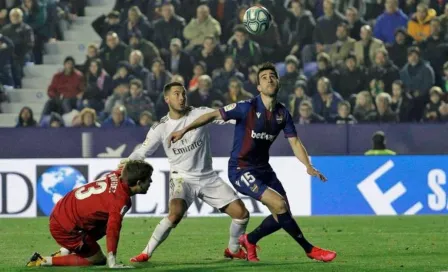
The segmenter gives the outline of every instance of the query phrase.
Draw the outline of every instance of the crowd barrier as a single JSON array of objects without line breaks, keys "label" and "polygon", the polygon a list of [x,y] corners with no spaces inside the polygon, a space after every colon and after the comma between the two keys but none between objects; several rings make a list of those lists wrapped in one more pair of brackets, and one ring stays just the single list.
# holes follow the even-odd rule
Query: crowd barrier
[{"label": "crowd barrier", "polygon": [[[446,177],[448,169],[448,156],[381,156],[375,157],[353,156],[311,156],[312,163],[328,177],[328,182],[323,183],[307,175],[305,170],[295,157],[271,157],[270,162],[287,191],[292,213],[297,216],[324,215],[403,215],[426,214],[448,214],[447,196],[448,188]],[[100,158],[85,159],[0,159],[0,217],[25,217],[48,216],[57,201],[63,197],[67,192],[88,182],[96,180],[118,165],[120,159]],[[154,166],[153,183],[147,195],[138,195],[133,198],[133,206],[126,216],[165,216],[168,210],[169,174],[169,164],[166,158],[152,158],[147,160]],[[188,211],[188,216],[221,216],[220,212],[196,199]],[[258,202],[241,196],[252,216],[264,216],[270,212]],[[227,158],[219,157],[212,160],[216,171],[227,181]]]}]

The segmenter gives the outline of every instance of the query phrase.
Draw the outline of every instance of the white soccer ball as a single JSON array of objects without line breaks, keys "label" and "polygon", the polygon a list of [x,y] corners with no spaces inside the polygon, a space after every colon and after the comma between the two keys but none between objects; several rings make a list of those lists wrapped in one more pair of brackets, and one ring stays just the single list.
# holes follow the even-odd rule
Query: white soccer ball
[{"label": "white soccer ball", "polygon": [[259,6],[253,6],[246,10],[243,19],[243,23],[245,27],[248,32],[254,35],[261,35],[265,33],[269,28],[271,23],[272,17],[268,10],[266,8]]}]

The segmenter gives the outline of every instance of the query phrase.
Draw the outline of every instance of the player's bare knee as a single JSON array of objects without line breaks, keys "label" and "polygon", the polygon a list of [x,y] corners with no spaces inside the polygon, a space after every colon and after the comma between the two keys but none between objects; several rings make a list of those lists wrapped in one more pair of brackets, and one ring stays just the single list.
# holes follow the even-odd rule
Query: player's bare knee
[{"label": "player's bare knee", "polygon": [[268,206],[271,212],[275,214],[282,214],[287,212],[288,210],[287,205],[285,200],[281,197],[281,198],[276,199]]},{"label": "player's bare knee", "polygon": [[242,201],[239,199],[238,199],[226,206],[224,210],[220,210],[226,213],[233,219],[243,220],[249,218],[249,212]]},{"label": "player's bare knee", "polygon": [[180,223],[183,217],[183,213],[170,212],[168,216],[168,220],[174,225],[176,225]]}]

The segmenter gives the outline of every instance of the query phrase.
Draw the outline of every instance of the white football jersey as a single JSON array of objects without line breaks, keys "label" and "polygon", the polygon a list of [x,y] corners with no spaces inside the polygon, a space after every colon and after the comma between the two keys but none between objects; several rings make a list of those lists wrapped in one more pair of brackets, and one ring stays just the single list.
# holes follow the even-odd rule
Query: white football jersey
[{"label": "white football jersey", "polygon": [[[160,120],[160,122],[154,124],[149,131],[143,144],[129,156],[129,159],[143,160],[147,156],[151,155],[156,151],[160,144],[162,144],[166,155],[170,163],[171,171],[176,171],[184,176],[196,178],[210,175],[214,173],[212,165],[212,158],[210,146],[210,137],[208,127],[204,126],[190,131],[185,134],[182,139],[173,144],[168,148],[168,138],[171,133],[182,129],[189,125],[199,117],[204,114],[214,111],[214,109],[203,107],[197,108],[191,107],[186,115],[179,119],[171,119],[168,114]],[[226,124],[221,120],[213,122],[217,124]]]}]

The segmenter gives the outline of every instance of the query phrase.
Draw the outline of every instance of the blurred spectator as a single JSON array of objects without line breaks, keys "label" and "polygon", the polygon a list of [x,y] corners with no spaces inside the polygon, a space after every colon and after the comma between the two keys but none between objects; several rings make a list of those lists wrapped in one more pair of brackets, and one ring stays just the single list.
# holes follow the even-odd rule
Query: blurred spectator
[{"label": "blurred spectator", "polygon": [[440,108],[443,102],[442,100],[443,92],[441,88],[436,86],[432,87],[429,93],[429,97],[430,97],[429,101],[425,106],[422,120],[425,122],[437,122],[441,121],[441,117]]},{"label": "blurred spectator", "polygon": [[394,123],[399,121],[398,116],[391,108],[392,99],[389,93],[381,93],[376,96],[375,101],[377,107],[377,111],[375,115],[372,120],[373,121],[383,123]]},{"label": "blurred spectator", "polygon": [[188,85],[188,91],[195,91],[198,87],[198,83],[199,77],[205,74],[206,74],[206,65],[201,60],[194,65],[193,72],[193,76]]},{"label": "blurred spectator", "polygon": [[317,114],[313,111],[313,104],[308,100],[302,100],[300,104],[299,105],[299,110],[298,108],[299,115],[298,115],[293,118],[294,122],[294,123],[302,125],[309,124],[321,123],[325,123],[325,119],[321,116]]},{"label": "blurred spectator", "polygon": [[118,11],[121,14],[120,21],[125,21],[128,15],[128,12],[131,8],[135,6],[139,8],[141,10],[146,10],[148,5],[148,1],[146,0],[115,0],[115,4],[113,8],[114,11]]},{"label": "blurred spectator", "polygon": [[229,24],[232,19],[235,15],[235,10],[237,10],[238,6],[238,1],[236,0],[208,0],[207,5],[209,6],[211,15],[219,22],[221,26],[225,26]]},{"label": "blurred spectator", "polygon": [[320,53],[317,58],[317,66],[318,70],[317,73],[312,76],[308,82],[308,89],[309,93],[307,93],[311,96],[315,96],[313,95],[316,94],[317,88],[317,84],[318,80],[322,77],[325,77],[329,79],[332,85],[332,86],[337,87],[339,86],[339,77],[340,79],[339,71],[333,68],[329,55],[326,53]]},{"label": "blurred spectator", "polygon": [[75,66],[75,60],[69,56],[64,61],[64,67],[63,71],[56,73],[53,77],[50,85],[48,88],[48,95],[50,99],[44,106],[43,114],[50,114],[52,111],[64,114],[69,112],[76,108],[78,99],[81,99],[85,90],[85,84],[82,73],[74,68]]},{"label": "blurred spectator", "polygon": [[9,15],[10,23],[6,25],[1,29],[0,33],[12,40],[14,45],[13,66],[13,74],[15,85],[15,87],[21,88],[21,80],[23,76],[23,66],[26,62],[30,62],[32,59],[32,51],[35,44],[34,41],[34,34],[32,28],[27,24],[23,22],[23,14],[22,10],[18,8],[13,8]]},{"label": "blurred spectator", "polygon": [[102,40],[101,48],[105,46],[105,42],[107,38],[108,33],[113,32],[117,34],[120,39],[124,39],[125,33],[125,29],[121,23],[120,25],[120,13],[117,11],[111,11],[107,16],[103,14],[93,21],[91,25],[95,31],[100,37]]},{"label": "blurred spectator", "polygon": [[113,107],[112,111],[111,116],[106,119],[102,124],[103,129],[104,128],[116,128],[131,127],[135,127],[135,123],[131,118],[127,117],[127,113],[125,107],[121,105],[118,105]]},{"label": "blurred spectator", "polygon": [[314,112],[328,120],[337,114],[337,107],[339,102],[343,100],[340,94],[334,91],[332,87],[331,83],[329,79],[325,77],[320,77],[317,83],[317,92],[312,98]]},{"label": "blurred spectator", "polygon": [[141,51],[139,50],[133,50],[129,56],[130,72],[133,76],[141,81],[143,85],[143,89],[147,90],[149,86],[149,82],[150,74],[149,70],[143,66],[144,59]]},{"label": "blurred spectator", "polygon": [[128,59],[130,49],[122,42],[120,40],[116,32],[109,32],[106,37],[106,46],[101,50],[99,55],[102,62],[104,68],[109,75],[115,75],[117,67],[117,63]]},{"label": "blurred spectator", "polygon": [[129,45],[131,50],[139,50],[143,55],[143,59],[144,66],[148,69],[150,69],[153,61],[157,58],[160,58],[160,53],[158,49],[155,45],[155,44],[149,41],[142,38],[140,30],[139,31],[133,32],[130,36]]},{"label": "blurred spectator", "polygon": [[148,19],[141,11],[138,6],[132,6],[129,10],[127,19],[123,23],[126,30],[123,39],[127,44],[132,33],[139,31],[144,39],[149,40],[149,41],[153,40],[153,28]]},{"label": "blurred spectator", "polygon": [[288,55],[285,60],[286,68],[286,74],[280,78],[280,91],[278,95],[278,101],[286,104],[290,95],[294,93],[295,86],[296,82],[300,80],[306,83],[307,79],[301,72],[299,68],[299,61],[296,56],[292,55]]},{"label": "blurred spectator", "polygon": [[395,35],[395,40],[393,44],[391,44],[387,45],[387,49],[389,53],[390,59],[400,70],[407,62],[407,51],[408,47],[412,44],[412,39],[407,33],[405,29],[401,28],[400,28],[396,30]]},{"label": "blurred spectator", "polygon": [[[273,62],[281,61],[282,58],[284,58],[285,54],[289,53],[290,50],[282,47],[282,42],[280,34],[279,28],[275,21],[271,21],[270,27],[267,30],[263,35],[255,35],[248,33],[248,38],[253,41],[257,43],[260,47],[261,53],[264,57],[268,57]],[[231,41],[235,37],[231,37],[228,43],[231,43]]]},{"label": "blurred spectator", "polygon": [[99,112],[103,110],[105,101],[108,96],[112,93],[113,87],[112,79],[103,68],[100,59],[95,59],[90,62],[89,69],[86,71],[85,76],[86,88],[82,98],[82,107],[86,107],[91,108]]},{"label": "blurred spectator", "polygon": [[79,114],[79,122],[81,122],[75,126],[86,128],[97,128],[102,126],[96,121],[97,117],[96,112],[94,109],[90,108],[84,108]]},{"label": "blurred spectator", "polygon": [[37,123],[35,119],[34,118],[32,109],[28,107],[23,107],[20,111],[18,118],[17,125],[16,123],[16,128],[21,127],[36,127],[37,125]]},{"label": "blurred spectator", "polygon": [[384,13],[377,18],[374,28],[374,36],[382,41],[386,44],[392,44],[395,39],[395,30],[402,27],[407,27],[408,20],[408,16],[399,8],[399,4],[398,0],[386,0],[385,5],[385,9]]},{"label": "blurred spectator", "polygon": [[204,39],[202,46],[198,47],[193,53],[194,58],[196,62],[202,61],[206,64],[207,70],[207,74],[211,76],[213,71],[218,68],[223,67],[224,55],[217,41],[214,37],[209,36]]},{"label": "blurred spectator", "polygon": [[336,31],[337,41],[329,46],[329,51],[328,53],[331,59],[333,67],[337,67],[337,65],[341,64],[353,49],[356,41],[352,38],[349,37],[349,31],[347,23],[344,22],[339,24]]},{"label": "blurred spectator", "polygon": [[340,23],[345,21],[345,19],[335,8],[335,4],[333,0],[323,0],[324,15],[318,18],[314,32],[314,43],[325,45],[334,43],[337,39],[336,35],[337,29]]},{"label": "blurred spectator", "polygon": [[291,8],[285,21],[282,27],[282,34],[284,38],[285,43],[290,51],[290,54],[301,56],[298,54],[305,45],[313,44],[313,34],[316,23],[314,18],[312,14],[309,10],[306,10],[302,3],[298,0],[292,0],[291,3]]},{"label": "blurred spectator", "polygon": [[172,77],[171,73],[165,70],[165,64],[163,60],[161,59],[158,59],[154,60],[150,74],[150,84],[148,90],[148,94],[151,99],[151,100],[155,101],[156,100],[158,96],[163,90],[164,85],[170,82]]},{"label": "blurred spectator", "polygon": [[227,25],[221,25],[222,29],[222,31],[221,40],[223,44],[228,42],[228,41],[233,35],[235,26],[244,24],[243,23],[243,19],[246,11],[249,7],[248,5],[244,4],[243,4],[236,9],[235,16]]},{"label": "blurred spectator", "polygon": [[369,84],[369,90],[371,95],[374,100],[378,94],[385,92],[385,85],[383,81],[381,80],[376,79],[372,79]]},{"label": "blurred spectator", "polygon": [[299,107],[302,101],[307,100],[311,101],[311,99],[306,95],[307,91],[306,92],[307,88],[306,82],[302,81],[297,81],[295,85],[294,92],[294,93],[290,95],[289,99],[288,108],[290,112],[290,113],[293,118],[299,116]]},{"label": "blurred spectator", "polygon": [[108,97],[105,103],[104,113],[107,115],[110,114],[114,106],[124,105],[124,103],[126,99],[129,95],[129,88],[130,88],[128,83],[122,83],[114,88],[113,94]]},{"label": "blurred spectator", "polygon": [[[397,67],[389,60],[389,56],[388,52],[384,49],[379,49],[375,54],[374,62],[372,67],[368,71],[368,80],[369,86],[378,84],[382,85],[385,91],[391,93],[392,87],[392,83],[396,80],[400,78],[400,73]],[[377,89],[376,93],[380,92]],[[375,89],[379,86],[376,85]],[[375,81],[375,84],[372,82]]]},{"label": "blurred spectator", "polygon": [[194,107],[201,107],[199,106],[211,107],[213,101],[217,100],[222,102],[223,98],[219,90],[213,89],[212,83],[212,79],[207,75],[202,75],[199,79],[198,85],[198,89],[196,91],[188,93],[187,100],[187,104]]},{"label": "blurred spectator", "polygon": [[401,1],[402,7],[402,11],[409,16],[413,15],[417,10],[417,6],[419,1],[417,0],[408,0],[404,1]]},{"label": "blurred spectator", "polygon": [[14,55],[14,45],[12,41],[12,40],[7,37],[0,34],[0,85],[14,86],[14,80],[12,72],[12,59]]},{"label": "blurred spectator", "polygon": [[164,2],[161,8],[161,13],[162,17],[154,22],[154,42],[158,47],[162,51],[169,51],[170,43],[173,38],[178,38],[183,39],[183,30],[186,24],[185,19],[180,16],[175,14],[174,6],[168,2]]},{"label": "blurred spectator", "polygon": [[258,83],[257,81],[258,67],[256,66],[251,66],[249,69],[248,79],[244,82],[244,89],[250,93],[254,96],[260,95],[259,94],[259,92],[257,88]]},{"label": "blurred spectator", "polygon": [[448,40],[448,2],[446,2],[444,7],[444,11],[442,15],[440,15],[439,19],[441,24],[442,32],[443,33],[445,34],[444,40]]},{"label": "blurred spectator", "polygon": [[448,104],[446,103],[442,103],[439,109],[440,117],[440,118],[442,122],[448,122]]},{"label": "blurred spectator", "polygon": [[340,79],[336,88],[344,99],[348,100],[351,96],[356,94],[362,90],[366,85],[366,74],[363,68],[357,64],[356,58],[354,54],[349,54],[345,59],[344,65],[339,70],[340,75]]},{"label": "blurred spectator", "polygon": [[99,58],[99,49],[97,45],[95,44],[89,44],[87,48],[87,52],[86,59],[83,64],[80,65],[76,65],[76,69],[80,70],[83,74],[87,73],[88,70],[90,66],[91,61]]},{"label": "blurred spectator", "polygon": [[239,79],[235,77],[231,77],[229,81],[228,90],[224,95],[224,104],[228,104],[235,103],[239,101],[246,100],[253,98],[252,94],[243,89],[243,84],[240,79]]},{"label": "blurred spectator", "polygon": [[23,12],[23,19],[24,23],[28,24],[33,30],[34,34],[35,42],[33,49],[34,62],[37,64],[42,64],[42,55],[44,48],[44,43],[50,38],[52,38],[48,28],[46,25],[47,19],[47,7],[46,2],[42,1],[34,0],[23,0],[22,4],[20,7]]},{"label": "blurred spectator", "polygon": [[360,40],[360,34],[361,28],[362,26],[367,24],[366,22],[358,12],[358,11],[359,10],[352,6],[349,6],[345,11],[345,16],[348,23],[349,32],[349,36],[354,39],[356,40]]},{"label": "blurred spectator", "polygon": [[383,13],[384,9],[384,5],[386,1],[387,0],[365,0],[366,6],[366,12],[363,17],[366,21],[373,23],[374,23],[377,18],[378,17]]},{"label": "blurred spectator", "polygon": [[443,71],[442,84],[442,88],[445,94],[445,100],[447,100],[448,100],[448,62],[445,62],[443,66]]},{"label": "blurred spectator", "polygon": [[416,115],[418,121],[422,115],[422,111],[429,97],[428,96],[429,89],[435,84],[434,72],[431,66],[427,63],[420,59],[420,51],[418,47],[411,47],[408,51],[408,63],[404,66],[400,72],[400,78],[403,82],[406,87],[413,95],[415,99],[415,103]]},{"label": "blurred spectator", "polygon": [[372,149],[369,150],[365,152],[365,155],[396,155],[396,152],[386,148],[386,138],[384,132],[380,131],[376,131],[372,137]]},{"label": "blurred spectator", "polygon": [[235,58],[232,56],[226,56],[224,60],[224,67],[214,72],[213,80],[215,89],[223,90],[227,89],[228,84],[231,77],[237,77],[239,80],[244,81],[244,76],[235,66]]},{"label": "blurred spectator", "polygon": [[129,84],[130,81],[135,78],[133,74],[132,76],[130,64],[126,61],[120,61],[117,66],[117,70],[115,75],[113,75],[112,88],[114,88],[115,89],[118,85],[123,84]]},{"label": "blurred spectator", "polygon": [[372,97],[368,91],[362,91],[356,95],[356,103],[353,112],[353,114],[355,118],[358,122],[369,122],[375,117],[376,113],[374,104],[372,100]]},{"label": "blurred spectator", "polygon": [[9,98],[7,94],[4,86],[0,83],[0,113],[2,113],[1,107],[1,103],[5,102],[9,102]]},{"label": "blurred spectator", "polygon": [[364,66],[368,68],[375,62],[375,55],[377,51],[381,49],[386,49],[382,41],[373,37],[372,34],[372,28],[368,25],[364,25],[361,29],[360,37],[361,35],[361,40],[356,42],[354,46],[354,51],[357,58],[359,64]]},{"label": "blurred spectator", "polygon": [[448,59],[448,45],[445,41],[443,36],[445,36],[441,32],[440,20],[437,17],[430,22],[430,29],[431,33],[429,37],[425,40],[421,42],[419,46],[421,50],[423,59],[429,62],[435,73],[436,84],[440,86],[443,72],[443,66],[446,59]]},{"label": "blurred spectator", "polygon": [[124,104],[126,108],[128,115],[135,123],[139,123],[141,113],[145,111],[149,111],[154,112],[154,104],[150,98],[143,95],[143,86],[141,80],[135,79],[130,82],[130,96],[126,98]]},{"label": "blurred spectator", "polygon": [[405,92],[403,82],[400,80],[395,80],[392,85],[392,96],[391,109],[396,112],[399,118],[400,122],[411,122],[413,119],[412,115],[413,105],[413,99],[411,95],[407,92]]},{"label": "blurred spectator", "polygon": [[337,2],[337,9],[340,13],[344,13],[345,12],[350,8],[355,8],[361,15],[365,14],[365,9],[366,9],[364,0],[340,0],[338,1]]},{"label": "blurred spectator", "polygon": [[49,123],[49,127],[54,128],[56,128],[65,127],[65,123],[62,117],[59,113],[53,112],[52,112],[50,116]]},{"label": "blurred spectator", "polygon": [[247,74],[249,67],[253,65],[257,65],[261,63],[262,59],[261,50],[259,44],[249,39],[246,29],[243,25],[237,25],[234,29],[234,38],[228,46],[228,53],[233,56],[238,68],[243,74]]},{"label": "blurred spectator", "polygon": [[433,9],[429,9],[427,4],[423,3],[419,3],[417,7],[417,11],[411,18],[408,23],[407,29],[410,36],[413,37],[415,41],[419,42],[426,39],[431,33],[430,21],[436,17],[436,11]]},{"label": "blurred spectator", "polygon": [[153,118],[153,115],[148,111],[143,111],[140,115],[138,124],[142,127],[150,128],[155,122]]},{"label": "blurred spectator", "polygon": [[205,5],[200,5],[197,9],[196,18],[192,19],[184,29],[183,34],[188,43],[186,50],[190,50],[194,49],[194,47],[202,44],[206,36],[210,36],[214,37],[218,39],[221,34],[221,27],[218,21],[211,16],[210,13],[209,7]]},{"label": "blurred spectator", "polygon": [[164,56],[164,62],[168,65],[167,70],[173,74],[181,74],[187,81],[191,79],[192,75],[193,65],[191,56],[187,53],[182,50],[182,44],[181,40],[177,38],[173,38],[171,41],[170,49],[169,53]]},{"label": "blurred spectator", "polygon": [[337,124],[355,124],[358,122],[357,121],[354,116],[350,114],[351,110],[351,106],[349,102],[347,101],[340,101],[337,106],[337,114],[338,115],[333,118],[333,122]]}]

